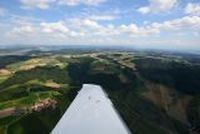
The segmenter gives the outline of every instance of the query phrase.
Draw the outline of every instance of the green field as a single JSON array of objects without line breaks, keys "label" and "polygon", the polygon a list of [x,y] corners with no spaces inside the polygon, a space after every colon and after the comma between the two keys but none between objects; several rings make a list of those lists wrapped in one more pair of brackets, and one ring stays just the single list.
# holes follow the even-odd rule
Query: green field
[{"label": "green field", "polygon": [[[19,58],[11,57],[5,58],[6,62],[1,57],[1,69],[6,69],[14,73],[7,76],[0,76],[0,111],[10,108],[15,108],[18,110],[24,109],[20,113],[0,118],[0,133],[17,134],[27,133],[28,134],[42,134],[49,133],[54,127],[57,122],[65,111],[76,95],[78,91],[84,83],[93,83],[101,85],[105,90],[129,128],[135,134],[146,134],[150,132],[153,134],[186,134],[190,132],[199,133],[200,106],[199,102],[200,86],[200,65],[193,61],[192,58],[188,59],[181,56],[173,56],[173,59],[169,56],[153,53],[136,52],[134,53],[110,52],[100,53],[82,53],[73,54],[70,58],[70,55],[60,54],[46,56],[32,57],[28,56]],[[55,108],[49,107],[45,107],[38,111],[34,111],[31,107],[46,99],[57,101]]]}]

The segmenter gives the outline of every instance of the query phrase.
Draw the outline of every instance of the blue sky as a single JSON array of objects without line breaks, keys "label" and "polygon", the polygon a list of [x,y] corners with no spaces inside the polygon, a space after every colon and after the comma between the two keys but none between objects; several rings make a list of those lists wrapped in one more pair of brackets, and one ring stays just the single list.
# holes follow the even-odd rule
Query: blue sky
[{"label": "blue sky", "polygon": [[103,45],[126,45],[144,48],[152,48],[195,49],[200,49],[200,0],[1,0],[0,3],[0,45],[12,45],[16,44],[29,45]]}]

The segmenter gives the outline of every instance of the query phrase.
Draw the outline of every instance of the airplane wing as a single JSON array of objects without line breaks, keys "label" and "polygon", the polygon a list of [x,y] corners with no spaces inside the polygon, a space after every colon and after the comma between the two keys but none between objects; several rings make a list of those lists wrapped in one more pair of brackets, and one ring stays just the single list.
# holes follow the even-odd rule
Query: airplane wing
[{"label": "airplane wing", "polygon": [[62,117],[55,127],[51,133],[54,134],[130,134],[130,132],[114,108],[112,103],[103,90],[100,86],[91,84],[84,84],[82,88],[76,97]]}]

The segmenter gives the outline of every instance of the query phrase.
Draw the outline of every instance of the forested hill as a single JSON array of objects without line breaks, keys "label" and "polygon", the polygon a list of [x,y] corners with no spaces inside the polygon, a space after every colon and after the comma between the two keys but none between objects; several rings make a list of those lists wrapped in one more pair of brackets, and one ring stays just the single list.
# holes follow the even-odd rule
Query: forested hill
[{"label": "forested hill", "polygon": [[57,122],[65,111],[76,95],[78,91],[84,83],[92,83],[100,85],[106,90],[110,98],[130,129],[135,134],[165,134],[177,134],[200,133],[200,81],[200,64],[198,58],[192,56],[163,54],[150,52],[140,52],[97,52],[77,53],[70,54],[62,52],[60,55],[58,52],[51,54],[39,55],[31,53],[30,55],[18,56],[6,56],[0,57],[0,133],[16,134],[27,133],[31,134],[48,133],[53,129]]}]

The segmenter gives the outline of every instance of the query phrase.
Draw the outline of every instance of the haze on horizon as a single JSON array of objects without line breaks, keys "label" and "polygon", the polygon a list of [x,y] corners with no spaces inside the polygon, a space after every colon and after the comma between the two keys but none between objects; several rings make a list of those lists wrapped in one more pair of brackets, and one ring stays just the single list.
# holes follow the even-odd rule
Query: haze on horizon
[{"label": "haze on horizon", "polygon": [[180,49],[200,50],[200,0],[116,0],[41,0],[14,0],[10,1],[6,0],[0,0],[0,46],[19,44],[24,45],[61,45],[65,44],[76,45],[109,45],[107,46],[116,45],[121,45],[145,48]]}]

